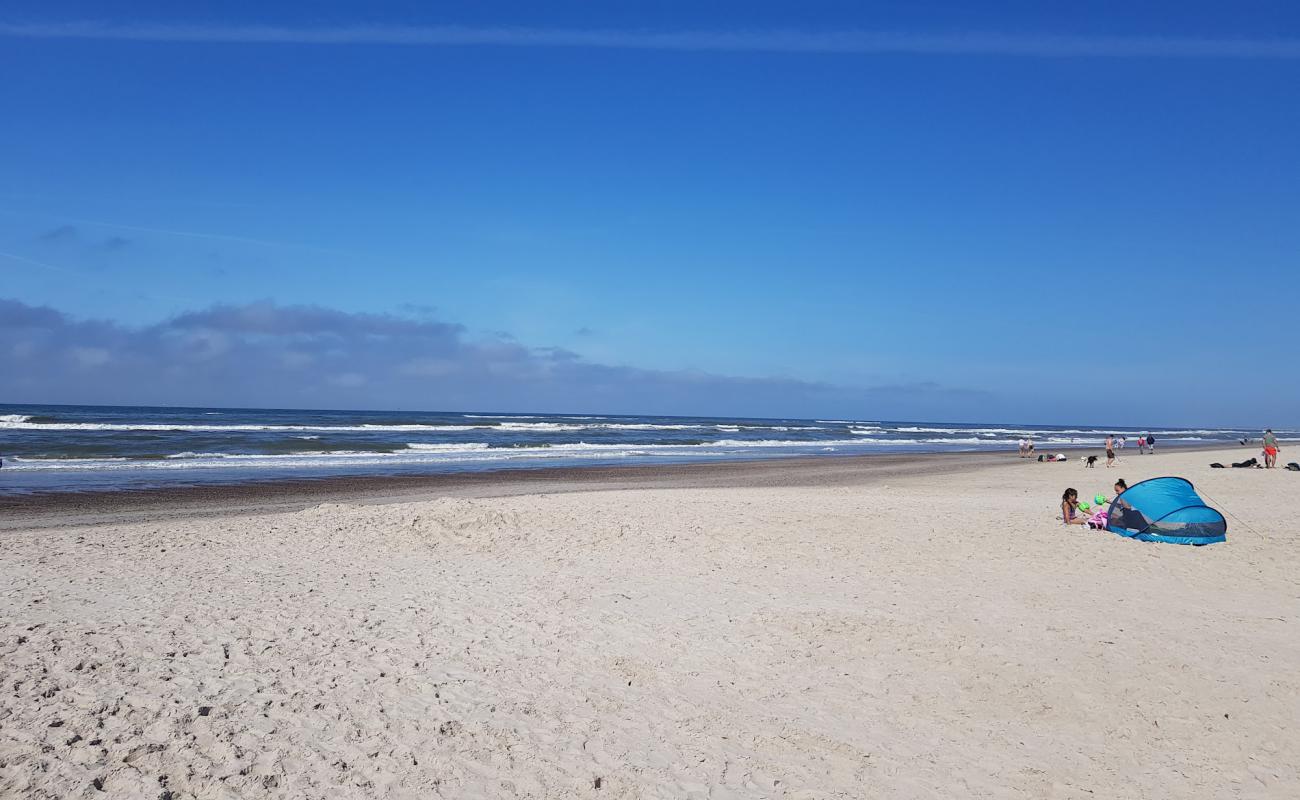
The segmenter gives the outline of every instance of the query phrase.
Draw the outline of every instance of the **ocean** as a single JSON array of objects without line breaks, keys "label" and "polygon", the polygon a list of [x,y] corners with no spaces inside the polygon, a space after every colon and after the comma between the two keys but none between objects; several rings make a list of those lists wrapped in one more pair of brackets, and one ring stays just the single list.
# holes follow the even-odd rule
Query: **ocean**
[{"label": "ocean", "polygon": [[[1108,432],[1135,439],[1140,429],[1117,427],[934,423],[855,419],[766,419],[522,413],[460,413],[251,409],[0,405],[0,494],[145,488],[342,476],[420,474],[561,466],[676,463],[781,457],[881,453],[1015,450],[1020,437],[1031,437],[1040,452],[1100,445]],[[1259,437],[1259,431],[1228,429],[1147,428],[1160,445],[1226,442]],[[1281,431],[1278,438],[1295,440],[1300,431]]]}]

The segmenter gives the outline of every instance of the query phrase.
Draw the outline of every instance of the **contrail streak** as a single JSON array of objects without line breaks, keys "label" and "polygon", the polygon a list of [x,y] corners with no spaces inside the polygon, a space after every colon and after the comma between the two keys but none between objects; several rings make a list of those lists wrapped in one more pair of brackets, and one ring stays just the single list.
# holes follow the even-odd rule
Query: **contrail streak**
[{"label": "contrail streak", "polygon": [[1054,58],[1121,58],[1300,59],[1300,39],[1202,38],[1151,36],[1084,36],[982,32],[950,33],[914,33],[853,30],[815,32],[791,30],[671,31],[612,29],[375,25],[331,27],[302,27],[267,25],[203,25],[160,23],[116,23],[80,21],[60,23],[0,23],[0,36],[40,39],[82,39],[174,43],[345,45],[391,45],[441,47],[476,46],[624,49],[687,51],[884,55],[991,56]]}]

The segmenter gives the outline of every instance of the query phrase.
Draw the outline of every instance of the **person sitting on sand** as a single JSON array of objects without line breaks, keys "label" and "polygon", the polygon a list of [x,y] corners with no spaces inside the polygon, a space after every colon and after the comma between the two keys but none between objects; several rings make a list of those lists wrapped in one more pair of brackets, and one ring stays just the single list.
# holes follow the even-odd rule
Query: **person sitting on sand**
[{"label": "person sitting on sand", "polygon": [[1121,499],[1120,495],[1128,489],[1128,485],[1124,479],[1118,478],[1113,487],[1115,498],[1113,502],[1116,508],[1132,508],[1127,502]]},{"label": "person sitting on sand", "polygon": [[1087,517],[1079,511],[1079,503],[1077,490],[1073,488],[1067,488],[1063,494],[1061,503],[1062,519],[1065,524],[1070,525],[1087,525]]},{"label": "person sitting on sand", "polygon": [[1267,429],[1262,439],[1263,450],[1265,457],[1265,468],[1271,469],[1276,467],[1278,453],[1280,449],[1276,437],[1270,429]]},{"label": "person sitting on sand", "polygon": [[1135,530],[1145,530],[1150,524],[1144,515],[1122,498],[1122,495],[1129,487],[1123,478],[1115,480],[1114,488],[1115,496],[1110,508],[1109,521],[1119,527]]}]

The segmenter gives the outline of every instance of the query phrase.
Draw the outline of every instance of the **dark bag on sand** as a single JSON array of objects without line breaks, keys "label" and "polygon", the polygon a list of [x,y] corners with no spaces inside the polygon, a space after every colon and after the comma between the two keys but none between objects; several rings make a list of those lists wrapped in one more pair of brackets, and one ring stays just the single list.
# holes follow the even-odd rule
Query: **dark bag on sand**
[{"label": "dark bag on sand", "polygon": [[1300,463],[1294,462],[1289,462],[1285,467],[1286,470],[1300,472]]},{"label": "dark bag on sand", "polygon": [[1232,464],[1232,468],[1252,468],[1258,465],[1257,459],[1253,457],[1243,462],[1237,462]]},{"label": "dark bag on sand", "polygon": [[1221,469],[1225,468],[1224,464],[1217,462],[1215,462],[1208,465],[1212,468]]}]

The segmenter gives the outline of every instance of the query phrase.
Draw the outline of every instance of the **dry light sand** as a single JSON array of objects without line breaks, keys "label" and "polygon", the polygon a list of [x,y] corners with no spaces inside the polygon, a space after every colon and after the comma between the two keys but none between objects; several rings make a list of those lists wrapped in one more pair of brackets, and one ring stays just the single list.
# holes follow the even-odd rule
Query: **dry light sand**
[{"label": "dry light sand", "polygon": [[[1018,461],[940,475],[907,473],[811,488],[658,488],[319,506],[300,511],[7,531],[0,535],[0,794],[4,798],[865,797],[1153,798],[1300,798],[1299,473],[1206,469],[1207,462],[1242,458],[1238,451],[1129,456],[1117,470]],[[1183,474],[1230,513],[1229,543],[1200,548],[1143,543],[1063,526],[1053,518],[1065,485],[1091,497],[1120,475],[1132,482],[1159,474]]]}]

